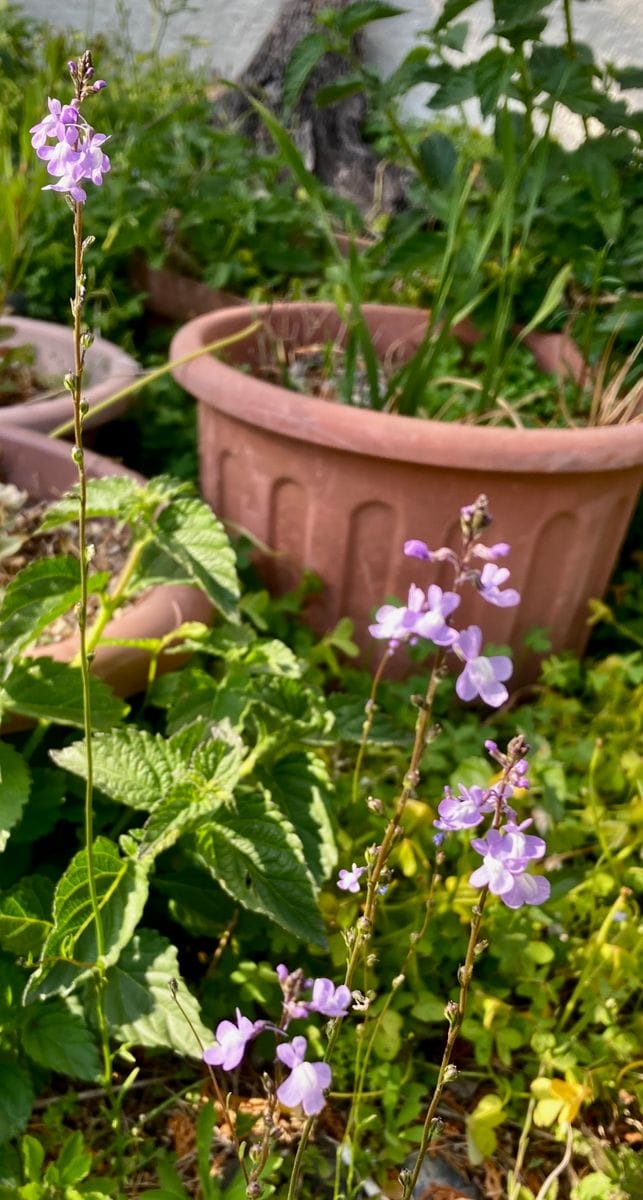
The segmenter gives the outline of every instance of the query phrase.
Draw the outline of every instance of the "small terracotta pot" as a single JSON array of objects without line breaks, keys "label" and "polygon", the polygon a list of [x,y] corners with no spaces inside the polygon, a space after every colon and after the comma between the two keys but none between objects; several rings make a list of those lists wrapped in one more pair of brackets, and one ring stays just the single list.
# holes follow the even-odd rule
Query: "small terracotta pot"
[{"label": "small terracotta pot", "polygon": [[[37,369],[48,379],[54,380],[52,387],[60,389],[51,397],[0,407],[0,430],[7,425],[17,425],[44,433],[51,431],[72,418],[72,401],[69,392],[63,388],[63,378],[73,367],[73,337],[71,328],[49,322],[9,315],[0,317],[0,326],[13,328],[14,333],[0,342],[0,348],[25,344],[32,345],[35,351]],[[97,336],[87,357],[86,384],[83,395],[90,408],[84,424],[87,428],[101,425],[121,414],[131,403],[133,397],[127,397],[93,416],[92,409],[99,403],[134,381],[140,372],[137,362],[117,346]]]},{"label": "small terracotta pot", "polygon": [[[0,430],[0,480],[13,484],[38,499],[55,499],[68,490],[77,481],[77,470],[71,459],[69,443],[55,441],[29,430],[9,426]],[[212,605],[200,590],[186,585],[163,585],[152,588],[106,626],[104,636],[125,639],[164,636],[187,621],[211,622],[213,613]],[[123,646],[98,646],[91,670],[109,685],[118,696],[127,696],[143,690],[147,684],[150,654],[142,649]],[[33,657],[48,657],[65,662],[71,661],[78,651],[78,637],[74,635],[58,642],[33,648],[28,653]],[[126,475],[143,482],[141,477],[106,458],[86,451],[87,468],[89,476]],[[159,657],[158,674],[177,667],[182,660],[180,656],[163,654]]]},{"label": "small terracotta pot", "polygon": [[[319,631],[329,630],[343,614],[354,618],[356,640],[371,657],[374,649],[367,628],[373,608],[391,596],[405,599],[410,582],[434,581],[447,588],[453,579],[445,565],[437,570],[402,556],[404,540],[421,537],[430,546],[459,545],[458,508],[485,492],[495,519],[490,539],[510,542],[512,581],[523,597],[517,608],[493,608],[469,588],[458,611],[458,626],[479,623],[486,641],[513,646],[516,664],[514,683],[535,679],[539,660],[522,646],[524,635],[535,626],[547,627],[554,651],[569,649],[581,653],[587,641],[587,600],[604,594],[637,498],[643,473],[643,425],[571,429],[524,430],[448,423],[370,411],[305,396],[267,383],[251,374],[276,337],[292,347],[341,338],[341,320],[332,304],[286,304],[255,308],[251,316],[264,318],[263,328],[229,349],[226,363],[205,355],[175,370],[175,378],[198,400],[202,492],[219,516],[244,526],[278,552],[262,568],[267,582],[279,590],[292,586],[302,566],[319,573],[326,587],[311,609],[311,621]],[[428,315],[420,310],[372,305],[363,310],[380,356],[408,357],[423,335]],[[243,329],[248,313],[233,309],[199,317],[179,331],[170,348],[174,358]],[[553,344],[531,339],[532,349],[547,367]]]},{"label": "small terracotta pot", "polygon": [[167,268],[153,268],[143,261],[135,261],[132,273],[132,280],[135,286],[146,293],[146,308],[151,312],[172,321],[187,321],[195,316],[221,308],[228,308],[235,305],[243,305],[245,301],[231,293],[214,289],[202,282]]}]

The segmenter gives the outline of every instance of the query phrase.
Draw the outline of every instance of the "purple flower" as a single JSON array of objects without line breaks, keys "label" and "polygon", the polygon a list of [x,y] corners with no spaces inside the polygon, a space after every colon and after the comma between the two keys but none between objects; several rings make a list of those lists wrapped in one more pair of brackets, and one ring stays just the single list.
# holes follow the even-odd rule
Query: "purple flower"
[{"label": "purple flower", "polygon": [[[79,102],[76,98],[70,105],[62,105],[58,99],[49,99],[49,114],[31,128],[32,143],[39,158],[47,162],[47,172],[57,178],[56,184],[47,184],[44,190],[69,193],[76,202],[84,202],[86,194],[82,184],[84,180],[90,180],[97,186],[102,185],[103,175],[110,170],[110,161],[102,148],[108,136],[97,132],[84,120],[78,109]],[[102,90],[106,83],[101,80],[92,86],[92,90]],[[49,138],[55,140],[53,145],[46,144]]]},{"label": "purple flower", "polygon": [[523,833],[532,822],[528,820],[518,825],[509,822],[502,830],[490,829],[484,839],[472,838],[472,847],[483,856],[483,864],[470,875],[469,883],[475,887],[488,887],[491,893],[500,897],[508,907],[517,908],[525,904],[539,904],[549,897],[550,887],[547,880],[523,875],[529,863],[543,858],[546,848],[543,839]]},{"label": "purple flower", "polygon": [[431,562],[441,562],[446,561],[451,562],[457,569],[458,563],[457,557],[452,549],[448,547],[441,547],[435,551],[431,551],[425,542],[418,539],[410,539],[405,542],[404,547],[404,555]]},{"label": "purple flower", "polygon": [[311,1063],[304,1061],[308,1043],[304,1037],[298,1036],[293,1039],[292,1043],[280,1044],[277,1048],[277,1058],[291,1070],[289,1077],[279,1086],[276,1093],[279,1101],[287,1107],[294,1108],[301,1104],[306,1115],[310,1116],[319,1113],[325,1104],[324,1092],[331,1084],[331,1070],[329,1065],[323,1062]]},{"label": "purple flower", "polygon": [[456,692],[462,701],[469,701],[479,695],[483,701],[493,707],[498,707],[508,698],[508,692],[503,682],[512,675],[512,663],[510,658],[504,655],[487,657],[480,655],[482,640],[482,632],[478,626],[472,625],[460,633],[454,649],[466,665],[456,682]]},{"label": "purple flower", "polygon": [[413,635],[418,616],[422,613],[425,600],[425,595],[422,589],[412,584],[409,590],[408,599],[408,604],[404,606],[385,604],[376,611],[376,624],[370,625],[369,630],[372,636],[378,639],[385,639],[395,644],[408,639]]},{"label": "purple flower", "polygon": [[482,597],[491,604],[501,607],[514,606],[520,602],[520,595],[517,590],[510,588],[500,591],[501,586],[509,577],[510,573],[507,568],[497,566],[489,561],[483,568],[478,583],[478,589]]},{"label": "purple flower", "polygon": [[477,543],[473,546],[471,551],[472,555],[481,559],[492,562],[499,557],[506,557],[509,553],[511,548],[509,544],[500,542],[488,547],[482,543]]},{"label": "purple flower", "polygon": [[79,115],[77,104],[63,105],[60,100],[49,98],[48,102],[49,114],[30,129],[32,146],[37,150],[45,145],[47,138],[51,137],[59,141],[65,140],[74,145],[78,138],[77,126]]},{"label": "purple flower", "polygon": [[438,808],[439,820],[434,821],[434,826],[444,832],[457,831],[476,827],[483,819],[484,813],[483,804],[487,795],[484,789],[475,785],[469,788],[459,785],[459,792],[458,796],[453,796],[449,788],[445,788],[445,796]]},{"label": "purple flower", "polygon": [[312,995],[312,999],[309,1005],[310,1010],[331,1018],[336,1017],[343,1017],[347,1014],[352,998],[350,990],[346,985],[339,985],[336,989],[330,979],[322,977],[314,981]]},{"label": "purple flower", "polygon": [[420,637],[426,638],[441,646],[451,646],[457,639],[457,632],[446,625],[446,618],[460,604],[460,598],[455,592],[443,592],[438,585],[431,585],[426,592],[412,583],[409,592],[407,606],[384,605],[376,612],[376,623],[368,627],[370,632],[374,638],[386,638],[392,646],[409,639],[413,641]]},{"label": "purple flower", "polygon": [[433,584],[428,587],[424,610],[415,623],[415,634],[428,639],[440,646],[451,646],[458,640],[458,632],[445,624],[446,618],[460,605],[460,596],[453,592],[443,592],[439,586]]},{"label": "purple flower", "polygon": [[204,1051],[203,1060],[209,1065],[220,1066],[227,1071],[234,1070],[240,1063],[244,1055],[247,1043],[265,1028],[265,1021],[259,1021],[253,1022],[241,1014],[237,1007],[236,1011],[237,1025],[225,1019],[217,1026],[215,1044]]},{"label": "purple flower", "polygon": [[366,866],[358,867],[354,862],[350,871],[345,869],[340,869],[337,883],[337,887],[341,890],[357,893],[360,889],[360,877],[366,871]]}]

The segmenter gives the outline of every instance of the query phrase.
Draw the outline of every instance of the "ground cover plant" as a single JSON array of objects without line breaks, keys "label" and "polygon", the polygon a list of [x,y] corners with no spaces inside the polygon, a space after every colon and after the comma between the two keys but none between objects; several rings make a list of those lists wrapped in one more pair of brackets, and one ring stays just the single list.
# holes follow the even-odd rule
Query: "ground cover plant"
[{"label": "ground cover plant", "polygon": [[[0,897],[1,1195],[27,1197],[128,1196],[357,1196],[367,1181],[372,1194],[411,1198],[426,1149],[493,1195],[610,1200],[636,1195],[641,1099],[639,953],[642,657],[633,651],[593,665],[553,659],[527,704],[507,701],[512,662],[501,647],[483,649],[481,627],[457,628],[459,589],[474,586],[487,604],[518,604],[508,573],[509,547],[489,539],[486,499],[462,505],[462,546],[430,548],[419,539],[405,546],[419,573],[405,605],[383,604],[370,627],[383,664],[375,678],[339,665],[353,650],[345,625],[317,643],[296,616],[307,591],[274,602],[250,580],[246,549],[233,550],[217,519],[181,484],[161,476],[141,488],[127,480],[87,481],[84,470],[82,376],[91,341],[84,314],[84,261],[93,253],[81,225],[92,185],[109,187],[107,144],[90,124],[105,98],[88,54],[71,63],[72,103],[55,101],[31,133],[58,191],[71,198],[75,231],[75,361],[67,381],[75,403],[76,493],[55,503],[44,522],[50,528],[79,519],[78,557],[30,565],[11,583],[2,601],[2,715],[30,717],[37,725],[0,741],[3,877]],[[154,581],[188,581],[204,589],[219,612],[214,625],[183,628],[179,648],[195,655],[181,670],[157,680],[153,644],[148,690],[130,709],[89,677],[89,660],[116,605]],[[114,588],[93,569],[85,529],[87,519],[113,519],[131,529],[130,558]],[[80,665],[36,664],[24,653],[59,614],[76,604],[81,638]],[[386,665],[410,646],[419,672],[409,683],[387,683]],[[430,573],[446,562],[454,574],[450,590],[437,587]],[[100,605],[93,624],[87,621],[87,596],[95,589]]]}]

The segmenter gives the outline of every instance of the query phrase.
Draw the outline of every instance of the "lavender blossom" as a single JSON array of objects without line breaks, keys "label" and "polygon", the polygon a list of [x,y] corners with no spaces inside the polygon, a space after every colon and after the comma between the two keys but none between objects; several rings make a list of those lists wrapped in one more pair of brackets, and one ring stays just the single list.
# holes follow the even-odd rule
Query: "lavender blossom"
[{"label": "lavender blossom", "polygon": [[301,1104],[307,1117],[315,1115],[321,1111],[325,1103],[324,1091],[331,1085],[331,1070],[329,1065],[323,1062],[311,1063],[305,1061],[307,1041],[303,1036],[293,1038],[292,1043],[281,1044],[277,1048],[277,1058],[291,1070],[290,1076],[277,1088],[277,1097],[281,1103],[290,1108],[294,1108]]},{"label": "lavender blossom", "polygon": [[493,707],[499,707],[508,697],[508,692],[503,682],[511,677],[512,663],[510,658],[504,655],[487,657],[480,654],[482,642],[482,632],[478,626],[472,625],[460,633],[454,650],[466,665],[456,682],[456,692],[462,701],[470,701],[479,695],[483,701]]},{"label": "lavender blossom", "polygon": [[517,590],[510,588],[500,591],[501,587],[511,575],[507,568],[497,566],[491,562],[487,562],[483,568],[477,584],[481,596],[488,602],[499,607],[508,607],[517,605],[520,601],[520,595]]},{"label": "lavender blossom", "polygon": [[434,826],[442,832],[458,831],[475,827],[480,824],[484,817],[485,810],[483,806],[487,794],[483,788],[474,785],[469,788],[459,785],[459,792],[457,796],[453,795],[449,787],[444,788],[444,797],[438,808],[439,820],[434,821]]},{"label": "lavender blossom", "polygon": [[[90,84],[93,73],[90,54],[86,53],[79,64],[74,61],[70,62],[69,69],[78,92],[70,104],[64,104],[56,98],[48,98],[48,114],[31,128],[32,142],[38,157],[47,163],[47,173],[57,178],[57,182],[46,185],[43,189],[69,194],[76,203],[83,203],[87,198],[82,183],[88,179],[96,186],[101,186],[104,174],[110,170],[110,161],[102,147],[107,140],[107,135],[96,132],[80,112],[81,101],[90,94],[101,91],[106,85],[104,79]],[[51,138],[55,144],[48,144]]]},{"label": "lavender blossom", "polygon": [[367,870],[365,866],[358,867],[354,862],[350,871],[345,869],[340,869],[337,883],[337,887],[341,890],[357,893],[360,889],[360,877]]},{"label": "lavender blossom", "polygon": [[509,823],[503,828],[489,830],[485,838],[472,838],[472,847],[483,856],[483,864],[472,873],[468,882],[475,887],[487,887],[492,894],[499,896],[509,908],[518,908],[525,904],[539,904],[546,900],[551,892],[549,882],[541,877],[526,876],[525,872],[530,862],[540,860],[547,850],[544,840],[538,837],[525,834],[523,830],[531,825],[531,819],[518,824]]},{"label": "lavender blossom", "polygon": [[312,993],[312,999],[309,1005],[309,1010],[331,1018],[346,1016],[352,1000],[350,989],[345,985],[340,985],[336,988],[330,979],[322,977],[315,980]]},{"label": "lavender blossom", "polygon": [[235,1069],[243,1059],[247,1043],[266,1027],[266,1022],[261,1020],[253,1022],[241,1014],[237,1007],[236,1012],[237,1024],[224,1019],[216,1028],[216,1043],[204,1051],[203,1060],[209,1065],[220,1066],[227,1071]]}]

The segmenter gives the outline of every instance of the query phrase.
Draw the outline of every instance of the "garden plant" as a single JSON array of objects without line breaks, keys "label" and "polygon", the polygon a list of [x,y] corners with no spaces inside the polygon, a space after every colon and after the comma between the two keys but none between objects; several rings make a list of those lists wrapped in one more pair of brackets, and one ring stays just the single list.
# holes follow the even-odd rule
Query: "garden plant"
[{"label": "garden plant", "polygon": [[[317,640],[299,616],[316,583],[305,576],[294,593],[274,599],[256,582],[248,540],[235,542],[188,484],[163,473],[143,484],[123,475],[90,480],[85,467],[83,377],[93,338],[86,307],[94,197],[109,195],[113,139],[95,129],[108,89],[87,51],[69,63],[71,99],[50,98],[47,113],[29,131],[58,207],[72,229],[74,358],[65,380],[74,404],[75,490],[48,506],[40,531],[64,530],[70,553],[34,559],[14,575],[0,602],[0,839],[4,866],[0,904],[0,1196],[40,1200],[141,1196],[161,1200],[376,1196],[412,1200],[435,1189],[524,1200],[626,1200],[640,1193],[642,1075],[640,1059],[641,726],[643,671],[638,633],[605,608],[624,640],[599,663],[552,657],[537,687],[511,696],[512,661],[505,648],[485,646],[484,613],[521,603],[510,579],[511,546],[488,537],[494,496],[462,497],[457,545],[428,546],[421,530],[399,550],[417,569],[405,603],[381,601],[368,628],[379,659],[373,677],[349,666],[356,650],[346,621]],[[191,622],[166,639],[138,639],[149,658],[147,689],[127,703],[92,674],[92,662],[112,615],[161,582],[189,584],[204,591],[215,611],[213,626]],[[129,530],[126,560],[114,577],[95,569],[88,525],[104,519]],[[69,665],[40,655],[48,630],[71,609],[78,625],[78,655]],[[14,490],[0,491],[2,558],[22,550]],[[457,623],[466,594],[477,597],[480,623]],[[388,669],[408,654],[413,679],[396,683]],[[159,677],[159,655],[170,652],[179,669]]]}]

